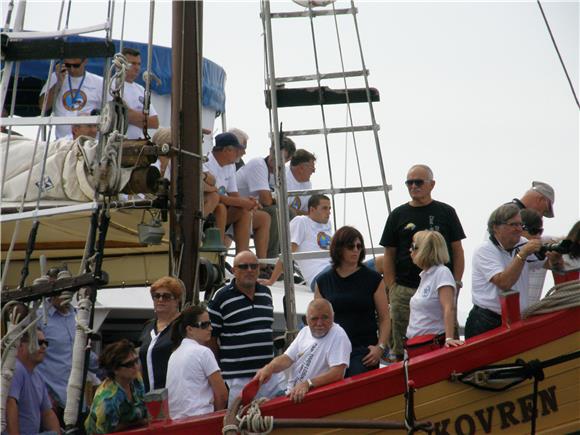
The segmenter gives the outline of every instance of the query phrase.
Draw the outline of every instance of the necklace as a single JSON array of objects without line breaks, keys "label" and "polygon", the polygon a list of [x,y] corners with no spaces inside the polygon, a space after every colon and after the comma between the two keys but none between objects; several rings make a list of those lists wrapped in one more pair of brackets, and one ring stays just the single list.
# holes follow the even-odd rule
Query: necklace
[{"label": "necklace", "polygon": [[84,81],[86,77],[86,71],[83,75],[82,79],[77,90],[75,94],[73,95],[72,83],[71,79],[70,74],[67,75],[69,88],[69,91],[71,95],[71,108],[75,109],[74,108],[74,107],[80,94]]}]

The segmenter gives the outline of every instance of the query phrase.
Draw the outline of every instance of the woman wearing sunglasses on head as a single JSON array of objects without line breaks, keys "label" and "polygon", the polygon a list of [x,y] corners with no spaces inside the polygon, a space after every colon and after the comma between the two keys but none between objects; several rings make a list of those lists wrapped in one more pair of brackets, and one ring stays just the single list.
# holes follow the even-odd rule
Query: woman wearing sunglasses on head
[{"label": "woman wearing sunglasses on head", "polygon": [[445,239],[438,231],[424,230],[418,232],[414,235],[410,253],[412,262],[422,270],[420,274],[420,283],[415,293],[410,300],[410,314],[406,337],[410,339],[427,336],[432,337],[428,341],[433,342],[437,336],[441,336],[440,345],[447,347],[455,347],[463,344],[463,341],[454,339],[456,299],[456,285],[454,276],[450,270],[445,264],[449,263],[450,259]]},{"label": "woman wearing sunglasses on head", "polygon": [[184,289],[183,283],[175,277],[167,276],[159,279],[151,285],[150,291],[154,307],[155,317],[146,323],[140,339],[141,343],[139,352],[146,391],[165,387],[168,360],[173,349],[171,338],[171,325],[178,316]]},{"label": "woman wearing sunglasses on head", "polygon": [[100,365],[105,369],[107,377],[101,384],[97,390],[88,416],[85,422],[85,428],[88,435],[95,434],[103,434],[120,431],[136,426],[145,424],[147,420],[147,412],[144,402],[144,388],[139,369],[139,359],[132,343],[124,339],[105,347],[99,358]]},{"label": "woman wearing sunglasses on head", "polygon": [[175,419],[204,414],[223,409],[227,407],[228,392],[213,352],[206,346],[210,339],[212,329],[209,315],[205,308],[198,306],[193,306],[185,309],[173,325],[172,340],[177,349],[173,352],[169,360],[166,386],[168,390],[170,417]]},{"label": "woman wearing sunglasses on head", "polygon": [[346,332],[351,342],[352,348],[349,367],[345,376],[351,376],[378,368],[380,359],[385,350],[390,332],[390,318],[388,308],[388,301],[382,276],[362,263],[365,257],[364,241],[360,232],[353,227],[345,226],[337,230],[331,241],[330,250],[332,268],[317,277],[315,287],[315,297],[325,298],[332,304],[335,314],[335,322],[341,325]]}]

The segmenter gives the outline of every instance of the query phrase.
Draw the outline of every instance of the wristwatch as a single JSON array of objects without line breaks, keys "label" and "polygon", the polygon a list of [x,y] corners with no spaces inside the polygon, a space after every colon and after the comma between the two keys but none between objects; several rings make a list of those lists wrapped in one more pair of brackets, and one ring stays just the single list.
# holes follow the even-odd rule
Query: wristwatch
[{"label": "wristwatch", "polygon": [[457,280],[456,282],[455,280],[456,286],[457,289],[461,289],[463,286],[463,282],[461,280]]},{"label": "wristwatch", "polygon": [[384,344],[380,343],[378,343],[377,346],[383,351],[387,350],[386,349],[386,346]]},{"label": "wristwatch", "polygon": [[311,379],[307,379],[306,381],[308,385],[309,390],[313,388],[314,388],[314,387],[313,383]]}]

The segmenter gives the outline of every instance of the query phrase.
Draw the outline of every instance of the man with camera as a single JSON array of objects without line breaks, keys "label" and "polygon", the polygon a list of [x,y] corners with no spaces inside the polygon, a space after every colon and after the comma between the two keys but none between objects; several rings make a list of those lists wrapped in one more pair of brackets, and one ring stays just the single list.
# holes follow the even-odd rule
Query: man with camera
[{"label": "man with camera", "polygon": [[501,206],[492,212],[488,221],[489,239],[477,248],[473,256],[472,283],[472,300],[474,305],[468,316],[465,327],[465,337],[469,338],[500,326],[502,322],[500,299],[501,291],[513,290],[518,291],[520,296],[520,310],[523,311],[528,305],[529,272],[543,267],[548,268],[558,267],[562,260],[561,254],[551,251],[545,252],[546,260],[541,260],[537,253],[545,250],[540,239],[528,240],[522,237],[523,225],[519,207],[515,204],[509,203]]},{"label": "man with camera", "polygon": [[[102,105],[102,95],[103,79],[99,76],[86,71],[87,58],[69,58],[56,65],[49,81],[42,89],[39,99],[39,105],[41,111],[46,99],[47,115],[52,109],[55,116],[77,116],[84,111],[88,113],[95,109],[100,110]],[[55,138],[57,139],[71,134],[71,125],[56,125],[55,130]]]}]

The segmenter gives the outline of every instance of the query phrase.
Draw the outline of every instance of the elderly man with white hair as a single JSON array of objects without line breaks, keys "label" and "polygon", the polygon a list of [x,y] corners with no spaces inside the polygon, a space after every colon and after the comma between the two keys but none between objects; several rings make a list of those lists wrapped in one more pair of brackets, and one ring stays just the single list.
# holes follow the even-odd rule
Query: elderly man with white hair
[{"label": "elderly man with white hair", "polygon": [[287,386],[286,393],[295,403],[301,402],[309,390],[343,379],[349,364],[351,349],[350,341],[343,328],[334,322],[334,313],[331,303],[325,299],[318,298],[310,302],[307,311],[307,321],[308,327],[303,328],[284,354],[277,357],[257,372],[255,378],[259,380],[260,384],[267,382],[274,373],[278,373],[292,367],[292,372]]}]

